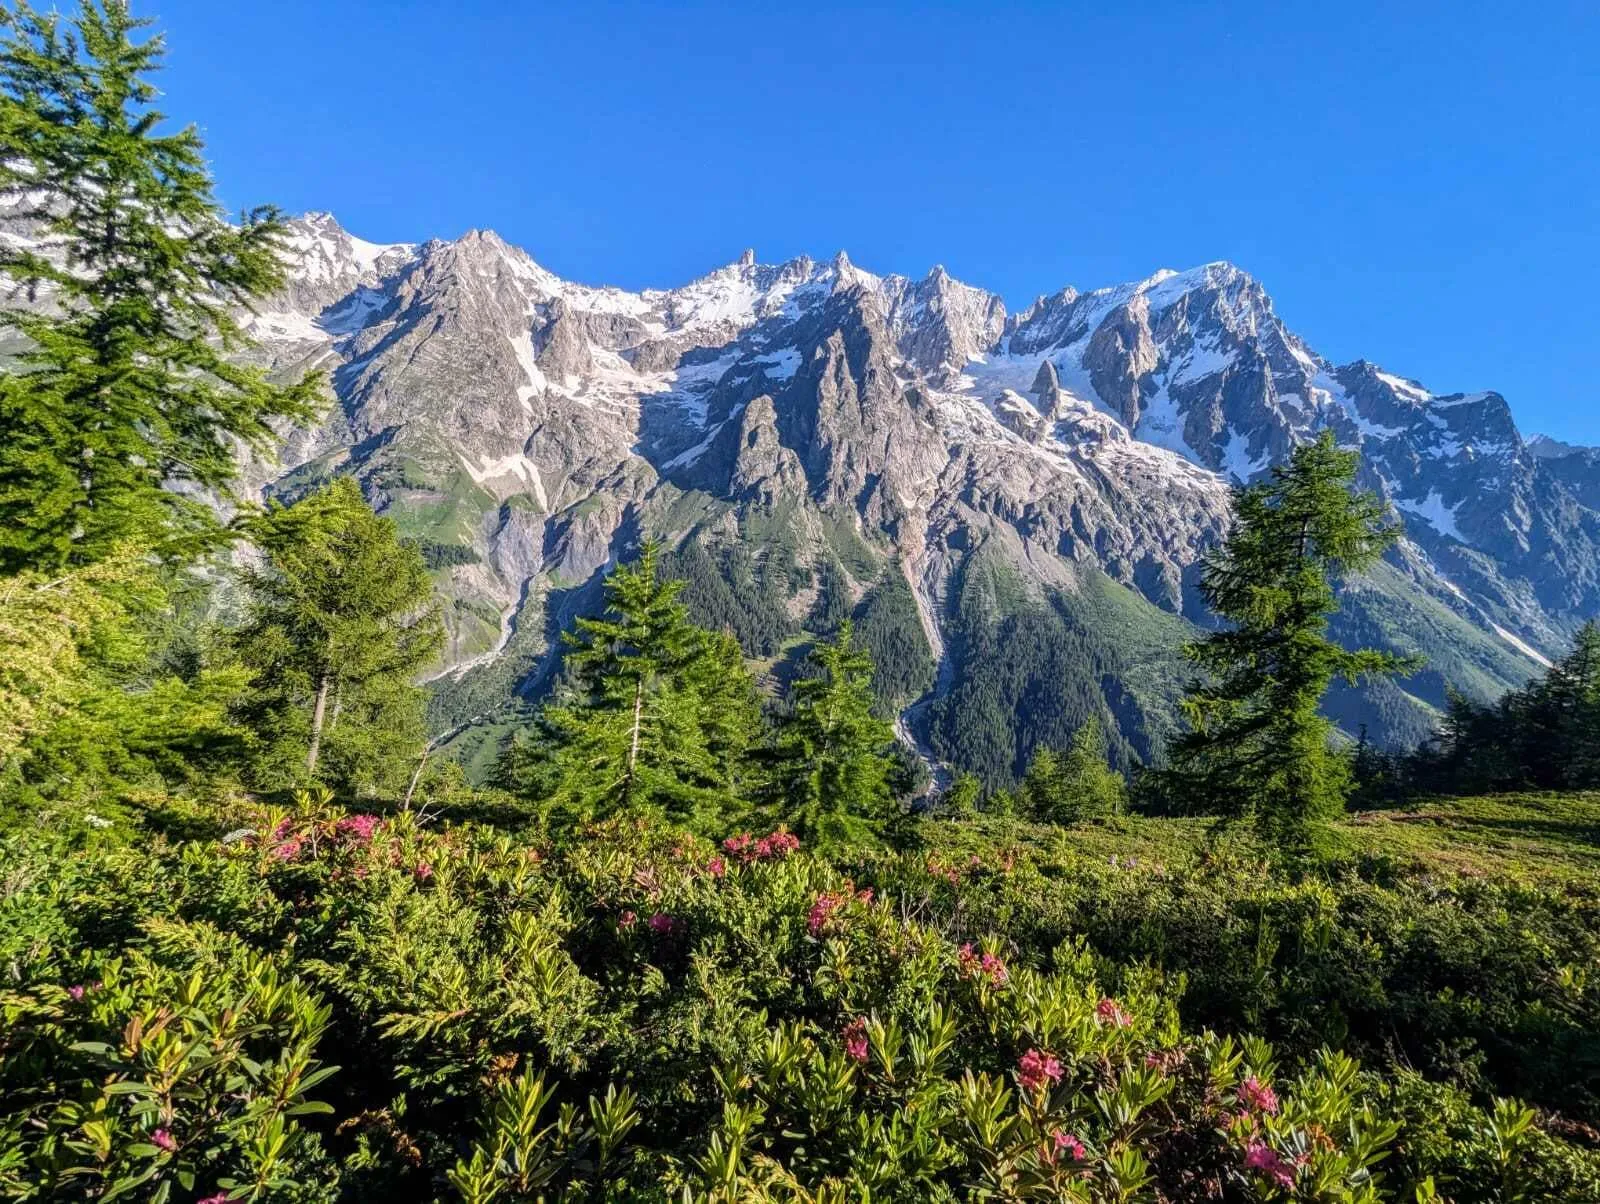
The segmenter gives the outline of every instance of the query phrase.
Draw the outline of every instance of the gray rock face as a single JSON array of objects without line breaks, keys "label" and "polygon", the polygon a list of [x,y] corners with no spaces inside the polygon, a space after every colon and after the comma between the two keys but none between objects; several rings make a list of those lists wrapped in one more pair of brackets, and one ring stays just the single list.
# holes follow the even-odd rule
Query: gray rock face
[{"label": "gray rock face", "polygon": [[941,648],[948,579],[978,546],[1003,554],[1025,581],[1068,589],[1084,567],[1099,568],[1162,608],[1195,612],[1185,581],[1229,520],[1229,486],[1254,479],[1324,427],[1362,451],[1366,482],[1395,504],[1409,535],[1392,568],[1406,589],[1461,618],[1516,658],[1522,646],[1556,652],[1577,620],[1600,609],[1600,479],[1594,451],[1529,448],[1498,393],[1440,396],[1364,362],[1335,367],[1281,325],[1261,284],[1228,263],[1086,293],[1066,289],[1008,318],[1000,298],[934,270],[921,280],[870,274],[840,256],[763,266],[750,254],[678,289],[635,293],[563,282],[490,232],[416,246],[377,247],[352,238],[324,214],[295,222],[293,284],[252,323],[269,363],[287,373],[314,364],[330,370],[336,404],[315,428],[287,433],[279,489],[318,471],[351,471],[420,538],[473,544],[482,562],[446,583],[466,601],[505,612],[539,584],[583,582],[641,530],[665,525],[685,491],[736,507],[801,507],[899,560],[922,605],[931,643]]}]

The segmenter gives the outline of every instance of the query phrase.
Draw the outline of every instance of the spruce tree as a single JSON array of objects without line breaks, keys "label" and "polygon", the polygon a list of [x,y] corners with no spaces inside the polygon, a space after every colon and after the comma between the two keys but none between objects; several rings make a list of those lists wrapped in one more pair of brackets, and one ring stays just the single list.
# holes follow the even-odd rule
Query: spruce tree
[{"label": "spruce tree", "polygon": [[653,809],[708,829],[719,823],[747,779],[750,751],[760,725],[759,701],[736,641],[729,636],[709,633],[691,624],[680,597],[684,582],[660,579],[660,546],[646,542],[636,563],[619,566],[605,581],[606,611],[599,617],[578,619],[575,631],[566,635],[568,684],[540,716],[543,732],[530,758],[522,753],[521,776],[548,789],[558,807],[573,818],[628,810]]},{"label": "spruce tree", "polygon": [[0,268],[17,304],[0,313],[0,334],[22,335],[24,349],[0,384],[0,571],[58,568],[103,559],[120,540],[179,551],[220,528],[199,493],[227,491],[241,443],[263,449],[275,442],[272,419],[308,417],[316,381],[282,389],[234,358],[248,344],[235,315],[239,307],[281,286],[281,223],[272,209],[256,209],[231,226],[217,206],[195,129],[162,134],[150,77],[164,54],[160,37],[134,41],[140,27],[122,0],[85,0],[72,24],[19,2],[0,16],[0,200],[29,234],[0,244]]},{"label": "spruce tree", "polygon": [[1226,541],[1205,560],[1200,588],[1211,609],[1230,626],[1188,646],[1186,652],[1206,675],[1190,683],[1182,707],[1190,728],[1172,745],[1173,787],[1192,809],[1252,816],[1265,835],[1292,850],[1305,850],[1319,824],[1342,811],[1350,786],[1347,760],[1332,744],[1333,726],[1318,710],[1325,692],[1335,676],[1351,682],[1405,670],[1409,661],[1378,650],[1347,651],[1327,638],[1328,617],[1336,610],[1335,581],[1373,564],[1400,534],[1377,497],[1354,489],[1358,454],[1338,449],[1329,431],[1316,441],[1296,448],[1287,463],[1274,468],[1269,480],[1234,490],[1235,523]]},{"label": "spruce tree", "polygon": [[795,680],[792,689],[793,709],[776,731],[773,785],[785,821],[803,837],[823,846],[865,841],[881,833],[896,814],[891,787],[893,728],[873,713],[873,663],[870,656],[855,647],[852,623],[843,621],[834,640],[817,644],[811,651],[812,675]]},{"label": "spruce tree", "polygon": [[444,630],[423,559],[415,545],[401,542],[392,520],[374,514],[353,479],[341,478],[290,506],[273,508],[248,526],[264,563],[243,573],[250,595],[249,617],[235,637],[239,656],[256,675],[249,710],[267,745],[258,769],[263,785],[279,787],[314,778],[349,789],[392,786],[405,780],[423,736],[423,693],[413,682],[440,649]]}]

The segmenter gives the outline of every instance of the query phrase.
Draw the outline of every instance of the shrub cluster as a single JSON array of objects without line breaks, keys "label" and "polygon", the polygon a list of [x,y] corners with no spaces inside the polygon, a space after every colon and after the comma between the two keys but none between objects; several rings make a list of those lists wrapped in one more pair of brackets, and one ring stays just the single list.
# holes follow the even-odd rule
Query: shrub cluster
[{"label": "shrub cluster", "polygon": [[383,818],[303,807],[251,813],[226,837],[66,855],[11,839],[0,918],[0,1199],[281,1200],[1283,1200],[1480,1199],[1480,1185],[1509,1199],[1600,1199],[1594,1159],[1549,1134],[1517,1103],[1478,1109],[1459,1090],[1408,1075],[1385,1080],[1330,1050],[1285,1062],[1261,1039],[1185,1029],[1170,985],[1152,968],[1106,966],[1081,942],[1065,941],[1044,958],[993,930],[961,943],[910,915],[913,896],[863,887],[780,833],[713,844],[662,825],[615,821],[555,845],[465,825],[433,831],[406,814]]}]

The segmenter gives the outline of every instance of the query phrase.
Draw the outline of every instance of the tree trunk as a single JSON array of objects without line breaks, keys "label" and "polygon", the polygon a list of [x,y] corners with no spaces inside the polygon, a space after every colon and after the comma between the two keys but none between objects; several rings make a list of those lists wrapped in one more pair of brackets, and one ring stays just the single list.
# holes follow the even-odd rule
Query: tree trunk
[{"label": "tree trunk", "polygon": [[325,673],[320,678],[313,712],[311,737],[307,757],[307,775],[314,775],[318,759],[325,716],[328,693],[331,685],[331,676]]},{"label": "tree trunk", "polygon": [[641,675],[636,684],[636,691],[633,712],[631,739],[625,786],[625,797],[631,798],[640,741],[642,717],[643,678]]}]

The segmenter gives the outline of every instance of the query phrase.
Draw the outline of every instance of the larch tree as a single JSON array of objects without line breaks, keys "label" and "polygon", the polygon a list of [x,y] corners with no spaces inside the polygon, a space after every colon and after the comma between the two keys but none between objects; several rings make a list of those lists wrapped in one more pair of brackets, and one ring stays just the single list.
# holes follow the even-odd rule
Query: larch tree
[{"label": "larch tree", "polygon": [[1330,431],[1300,447],[1264,481],[1234,490],[1234,528],[1204,563],[1200,588],[1211,609],[1229,625],[1185,649],[1204,675],[1189,684],[1182,708],[1190,728],[1171,747],[1172,786],[1190,809],[1251,816],[1263,834],[1293,852],[1309,848],[1319,823],[1342,812],[1351,785],[1345,756],[1333,745],[1334,728],[1318,708],[1335,677],[1351,682],[1405,671],[1410,662],[1386,651],[1344,649],[1326,636],[1329,617],[1337,608],[1335,582],[1375,563],[1400,534],[1378,497],[1354,488],[1358,454],[1338,448]]},{"label": "larch tree", "polygon": [[74,22],[38,12],[23,0],[0,12],[0,200],[24,235],[0,242],[0,278],[8,295],[0,317],[0,333],[20,337],[21,350],[0,382],[0,571],[51,570],[104,558],[120,541],[162,551],[191,552],[222,529],[204,494],[227,494],[242,445],[265,449],[277,442],[272,421],[310,416],[317,380],[281,388],[235,357],[249,344],[237,316],[242,306],[281,287],[283,227],[274,209],[256,209],[230,225],[217,204],[194,127],[164,133],[150,78],[164,54],[161,38],[134,39],[145,22],[133,19],[124,0],[85,0]]},{"label": "larch tree", "polygon": [[[341,478],[290,506],[273,508],[247,526],[263,562],[243,571],[250,598],[249,613],[235,640],[240,658],[255,674],[253,717],[267,744],[261,770],[267,785],[282,785],[304,778],[328,780],[351,789],[403,780],[423,736],[423,693],[413,682],[442,646],[443,628],[423,558],[415,546],[401,541],[392,520],[373,513],[354,480]],[[331,770],[324,767],[325,744],[333,754]]]}]

